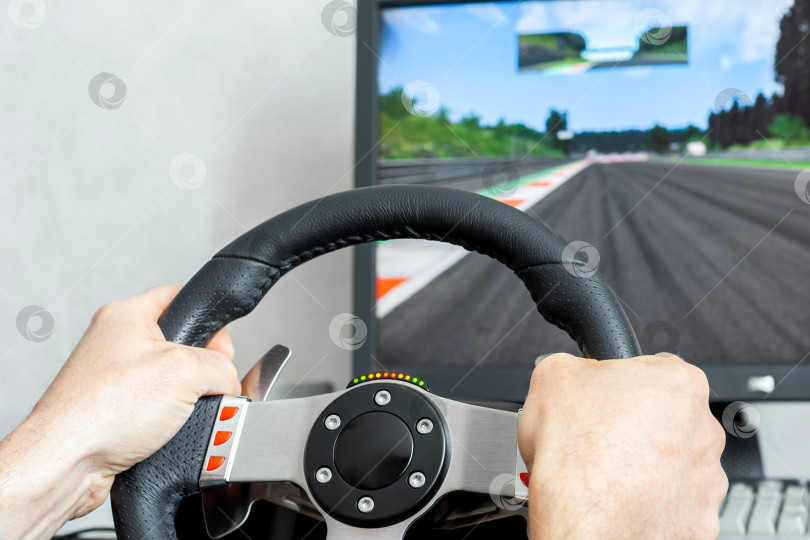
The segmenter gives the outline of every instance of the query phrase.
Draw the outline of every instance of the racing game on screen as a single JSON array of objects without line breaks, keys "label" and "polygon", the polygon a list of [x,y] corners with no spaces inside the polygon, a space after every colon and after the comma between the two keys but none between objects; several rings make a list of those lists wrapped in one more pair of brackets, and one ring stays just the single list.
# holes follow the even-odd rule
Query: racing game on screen
[{"label": "racing game on screen", "polygon": [[[644,2],[583,0],[397,7],[383,10],[379,54],[378,182],[444,186],[478,193],[529,214],[561,234],[571,251],[598,271],[619,297],[646,353],[672,352],[696,364],[799,363],[810,351],[810,76],[810,0],[688,0]],[[463,366],[525,364],[545,353],[578,351],[568,335],[543,320],[520,280],[500,263],[456,246],[416,240],[394,240],[376,244],[376,314],[379,331],[377,358],[383,366]]]}]

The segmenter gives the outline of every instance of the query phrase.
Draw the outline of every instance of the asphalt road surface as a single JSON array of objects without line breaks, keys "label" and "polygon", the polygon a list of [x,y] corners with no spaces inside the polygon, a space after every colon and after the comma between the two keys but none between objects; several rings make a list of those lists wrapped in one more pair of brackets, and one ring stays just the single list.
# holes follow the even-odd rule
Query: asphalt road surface
[{"label": "asphalt road surface", "polygon": [[516,181],[518,177],[525,177],[546,170],[564,165],[573,162],[573,160],[561,160],[558,162],[550,161],[544,164],[540,163],[530,163],[527,165],[523,165],[520,160],[507,163],[508,168],[501,169],[495,164],[490,168],[477,175],[464,177],[432,184],[434,185],[467,191],[478,191],[484,189],[491,189],[494,183],[507,179],[511,182]]},{"label": "asphalt road surface", "polygon": [[[621,299],[646,352],[673,351],[696,363],[798,361],[810,352],[810,207],[797,196],[794,186],[798,171],[646,162],[591,165],[532,208],[530,212],[568,240],[584,240],[599,249],[601,274]],[[526,363],[547,352],[579,352],[565,333],[542,320],[521,281],[511,271],[483,255],[468,255],[386,316],[380,323],[379,358],[383,365],[485,365]]]}]

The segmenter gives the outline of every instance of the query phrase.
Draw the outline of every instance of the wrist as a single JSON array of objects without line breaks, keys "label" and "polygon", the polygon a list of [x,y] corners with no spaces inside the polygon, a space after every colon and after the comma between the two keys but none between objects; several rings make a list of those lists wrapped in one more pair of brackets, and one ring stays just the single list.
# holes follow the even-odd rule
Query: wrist
[{"label": "wrist", "polygon": [[61,426],[54,420],[42,419],[33,414],[0,443],[0,535],[8,539],[50,537],[68,520],[83,514],[92,509],[98,496],[96,484],[98,475],[94,470],[91,455],[85,451],[80,433],[71,433],[70,428]]}]

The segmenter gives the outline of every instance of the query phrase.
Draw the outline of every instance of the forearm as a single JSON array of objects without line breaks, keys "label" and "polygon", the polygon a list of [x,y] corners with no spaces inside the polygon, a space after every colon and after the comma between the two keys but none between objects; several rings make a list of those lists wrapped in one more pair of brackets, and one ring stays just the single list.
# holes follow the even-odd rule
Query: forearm
[{"label": "forearm", "polygon": [[94,488],[90,469],[90,461],[82,452],[82,433],[70,434],[61,429],[54,429],[45,422],[32,416],[0,443],[0,537],[7,540],[51,538],[68,519],[85,513],[93,497]]}]

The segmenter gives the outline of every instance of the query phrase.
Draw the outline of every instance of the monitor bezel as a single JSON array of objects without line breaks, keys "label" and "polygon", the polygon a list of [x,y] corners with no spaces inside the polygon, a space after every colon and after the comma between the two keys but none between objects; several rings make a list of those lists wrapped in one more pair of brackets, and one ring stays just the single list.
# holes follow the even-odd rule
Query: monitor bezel
[{"label": "monitor bezel", "polygon": [[[378,105],[377,66],[382,10],[387,8],[478,3],[492,3],[479,0],[358,0],[356,36],[355,167],[355,187],[374,186],[377,182]],[[802,364],[810,355],[809,351],[807,356],[793,364],[769,364],[765,362],[740,365],[705,363],[696,364],[706,373],[711,389],[710,401],[757,400],[795,400],[810,399],[810,364]],[[471,371],[462,368],[449,366],[414,366],[414,373],[429,383],[434,391],[449,398],[507,401],[522,401],[528,390],[533,365],[494,365],[477,367]],[[376,358],[378,347],[377,319],[373,312],[376,293],[376,270],[373,243],[354,247],[353,311],[368,325],[368,336],[363,346],[353,352],[353,373],[358,374],[385,369]],[[776,388],[770,393],[749,390],[748,384],[751,377],[773,376]]]}]

